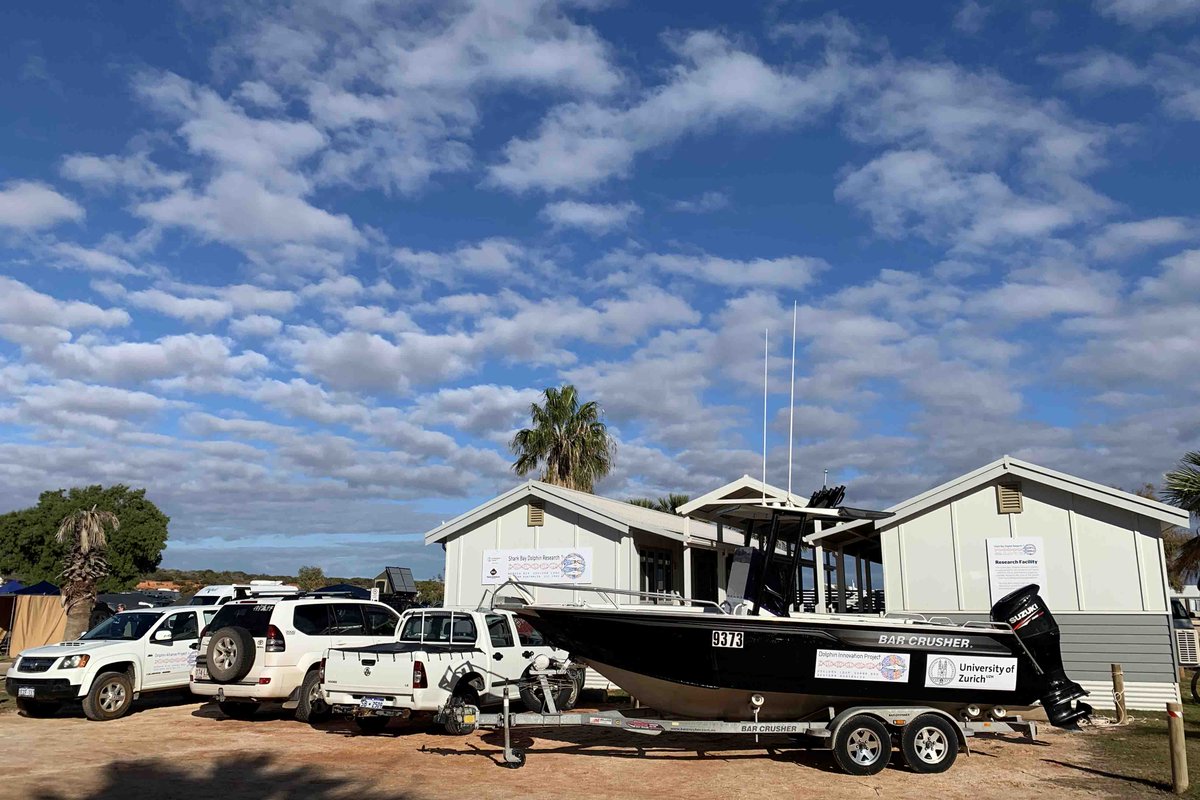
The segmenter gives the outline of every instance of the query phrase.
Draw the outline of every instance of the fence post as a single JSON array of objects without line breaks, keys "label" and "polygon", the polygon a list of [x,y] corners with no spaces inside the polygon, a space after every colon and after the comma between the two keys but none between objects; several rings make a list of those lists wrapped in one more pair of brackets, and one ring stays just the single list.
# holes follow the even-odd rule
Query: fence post
[{"label": "fence post", "polygon": [[1172,773],[1172,785],[1174,793],[1181,794],[1187,791],[1189,784],[1182,704],[1168,701],[1167,705],[1169,742]]},{"label": "fence post", "polygon": [[1111,670],[1114,702],[1117,715],[1116,724],[1126,724],[1128,720],[1126,705],[1123,669],[1121,664],[1111,664]]}]

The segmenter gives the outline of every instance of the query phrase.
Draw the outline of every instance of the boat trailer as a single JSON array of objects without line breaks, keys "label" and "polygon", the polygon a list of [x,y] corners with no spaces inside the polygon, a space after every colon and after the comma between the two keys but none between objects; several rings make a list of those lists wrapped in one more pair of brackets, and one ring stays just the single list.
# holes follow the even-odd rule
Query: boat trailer
[{"label": "boat trailer", "polygon": [[[475,705],[451,704],[438,713],[438,722],[453,716],[464,734],[479,728],[504,731],[501,766],[516,769],[525,765],[526,753],[512,746],[511,731],[519,727],[585,727],[621,730],[652,737],[663,733],[690,734],[754,735],[756,743],[760,735],[787,735],[795,739],[809,739],[819,749],[832,749],[835,761],[844,772],[855,775],[872,775],[884,770],[891,758],[895,738],[907,764],[916,773],[939,773],[951,768],[961,747],[969,753],[968,738],[981,733],[1019,733],[1031,741],[1037,740],[1037,722],[1016,716],[987,719],[958,720],[944,710],[918,706],[854,706],[839,710],[827,708],[828,718],[791,721],[728,721],[653,717],[648,709],[558,713],[547,679],[555,671],[533,669],[531,677],[541,682],[547,709],[543,712],[512,713],[511,685],[505,689],[501,713],[482,713]],[[763,699],[756,694],[750,698],[756,718]]]}]

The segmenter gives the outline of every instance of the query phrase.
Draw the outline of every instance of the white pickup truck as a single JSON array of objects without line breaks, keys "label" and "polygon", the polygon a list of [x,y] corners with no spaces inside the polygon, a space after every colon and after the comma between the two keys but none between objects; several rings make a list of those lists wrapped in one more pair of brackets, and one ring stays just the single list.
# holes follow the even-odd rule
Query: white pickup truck
[{"label": "white pickup truck", "polygon": [[53,716],[64,703],[81,703],[85,714],[90,720],[107,721],[124,716],[142,692],[188,689],[190,669],[196,660],[200,630],[209,623],[218,610],[214,607],[189,606],[130,610],[113,615],[77,640],[25,650],[6,675],[6,689],[24,715],[32,717]]},{"label": "white pickup truck", "polygon": [[[407,717],[415,713],[435,713],[452,702],[479,706],[501,702],[505,687],[515,686],[526,705],[543,706],[542,691],[529,676],[531,664],[540,655],[565,665],[567,655],[548,646],[534,629],[508,612],[413,609],[402,615],[397,641],[367,646],[327,649],[321,672],[321,688],[326,702],[335,714],[351,715],[363,732],[376,732],[384,728],[391,717]],[[558,709],[572,707],[585,678],[581,667],[551,686]],[[459,733],[452,718],[443,723],[451,733]]]}]

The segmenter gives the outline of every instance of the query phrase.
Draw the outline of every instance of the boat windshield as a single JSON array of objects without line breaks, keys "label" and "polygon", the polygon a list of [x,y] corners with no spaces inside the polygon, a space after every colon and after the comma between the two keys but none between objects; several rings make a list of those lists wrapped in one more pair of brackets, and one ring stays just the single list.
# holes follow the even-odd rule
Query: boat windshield
[{"label": "boat windshield", "polygon": [[83,640],[137,640],[145,636],[164,612],[140,612],[125,612],[114,615],[80,637]]}]

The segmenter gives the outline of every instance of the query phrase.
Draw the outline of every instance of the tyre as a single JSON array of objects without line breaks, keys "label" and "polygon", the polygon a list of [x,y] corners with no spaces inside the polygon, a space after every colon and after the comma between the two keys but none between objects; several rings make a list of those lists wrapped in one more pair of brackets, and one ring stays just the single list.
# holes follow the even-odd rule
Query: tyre
[{"label": "tyre", "polygon": [[864,714],[860,714],[846,721],[840,726],[834,739],[833,748],[834,759],[840,768],[848,774],[862,776],[873,775],[883,770],[890,760],[892,752],[892,742],[890,733],[886,725],[878,719]]},{"label": "tyre", "polygon": [[959,745],[958,732],[950,721],[936,714],[922,714],[905,726],[901,738],[901,748],[906,764],[916,773],[938,773],[946,771],[956,761]]},{"label": "tyre", "polygon": [[108,721],[122,717],[129,711],[133,700],[132,682],[127,674],[115,672],[104,672],[96,677],[82,703],[84,714],[88,719],[96,721]]},{"label": "tyre", "polygon": [[239,681],[249,673],[255,660],[255,645],[253,637],[245,628],[237,626],[227,626],[216,631],[212,636],[206,652],[206,668],[212,680],[218,683],[231,683]]},{"label": "tyre", "polygon": [[300,689],[299,700],[295,713],[295,719],[302,722],[317,723],[328,721],[332,716],[332,711],[326,702],[321,691],[320,678],[318,670],[314,669],[307,673]]},{"label": "tyre", "polygon": [[368,734],[377,734],[382,732],[387,726],[390,720],[387,716],[366,716],[364,717],[355,717],[354,722],[361,733]]},{"label": "tyre", "polygon": [[250,720],[255,716],[259,708],[259,704],[254,702],[221,701],[217,703],[220,710],[226,717],[238,720]]},{"label": "tyre", "polygon": [[[539,680],[531,676],[527,669],[521,681],[519,692],[522,702],[527,710],[537,713],[548,713],[549,704],[545,700],[545,693]],[[560,712],[573,705],[573,701],[578,697],[577,681],[573,673],[566,676],[556,676],[548,679],[549,688],[553,694],[555,709]]]},{"label": "tyre", "polygon": [[472,687],[467,686],[456,690],[448,705],[448,712],[445,716],[445,720],[442,724],[446,733],[456,736],[466,735],[474,729],[474,725],[465,725],[460,723],[458,718],[461,714],[463,707],[467,705],[478,707],[479,703],[479,697],[477,691]]},{"label": "tyre", "polygon": [[570,710],[575,708],[578,704],[579,698],[584,688],[586,677],[586,669],[582,667],[571,669],[570,674],[572,678],[572,689],[569,696],[560,708],[560,710]]},{"label": "tyre", "polygon": [[27,717],[34,718],[46,718],[54,716],[61,707],[61,703],[53,701],[41,701],[24,698],[17,698],[16,703],[17,709]]}]

